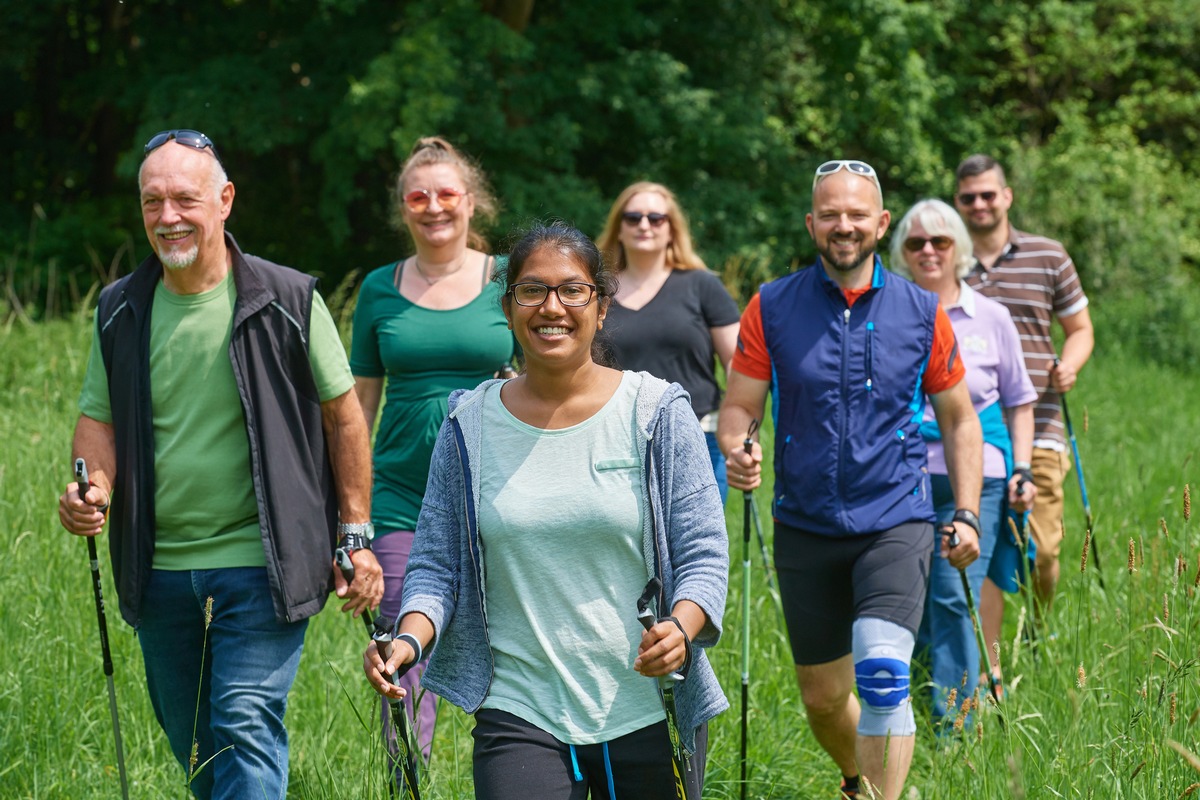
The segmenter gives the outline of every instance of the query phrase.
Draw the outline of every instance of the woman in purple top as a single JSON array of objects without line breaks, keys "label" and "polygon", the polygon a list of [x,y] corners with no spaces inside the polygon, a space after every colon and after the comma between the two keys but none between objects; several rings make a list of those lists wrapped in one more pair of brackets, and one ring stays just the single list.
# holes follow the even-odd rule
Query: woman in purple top
[{"label": "woman in purple top", "polygon": [[714,437],[721,394],[715,372],[718,359],[727,375],[736,343],[741,310],[714,273],[710,272],[693,248],[688,223],[673,193],[660,183],[640,182],[628,186],[615,200],[597,244],[607,261],[619,274],[619,288],[609,309],[604,335],[620,368],[647,372],[671,382],[677,382],[687,391],[705,434],[723,503],[727,496],[725,460]]},{"label": "woman in purple top", "polygon": [[[926,199],[913,206],[897,225],[891,241],[891,267],[938,296],[952,323],[966,370],[967,385],[984,431],[984,482],[980,505],[980,557],[965,571],[973,593],[978,597],[995,553],[1005,551],[1000,528],[1006,504],[1018,513],[1029,509],[1036,491],[1029,472],[1033,435],[1033,404],[1037,396],[1025,368],[1018,331],[1004,306],[973,291],[962,279],[973,265],[973,247],[967,230],[957,212],[941,200]],[[947,711],[945,699],[951,689],[961,687],[967,675],[967,695],[973,690],[980,663],[978,649],[959,576],[944,558],[933,558],[926,611],[917,644],[928,647],[933,690],[933,719],[954,720],[954,710]],[[939,522],[948,521],[955,509],[942,443],[927,405],[922,432],[927,440],[929,468]],[[994,629],[984,626],[989,644],[997,639],[1003,599],[994,582],[990,588]],[[1000,557],[995,563],[1009,569],[1012,561]],[[988,655],[995,671],[994,652]]]}]

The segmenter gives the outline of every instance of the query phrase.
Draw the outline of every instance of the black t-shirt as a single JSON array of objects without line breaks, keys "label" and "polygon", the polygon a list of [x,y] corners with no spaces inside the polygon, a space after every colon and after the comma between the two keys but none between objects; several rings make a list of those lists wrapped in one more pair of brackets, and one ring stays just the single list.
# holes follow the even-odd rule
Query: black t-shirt
[{"label": "black t-shirt", "polygon": [[619,366],[624,369],[645,371],[662,379],[679,383],[690,395],[693,409],[700,418],[720,406],[720,392],[715,375],[715,352],[710,329],[738,323],[740,316],[738,306],[713,272],[701,270],[674,270],[656,295],[642,308],[636,311],[625,308],[615,301],[610,305],[603,330]]}]

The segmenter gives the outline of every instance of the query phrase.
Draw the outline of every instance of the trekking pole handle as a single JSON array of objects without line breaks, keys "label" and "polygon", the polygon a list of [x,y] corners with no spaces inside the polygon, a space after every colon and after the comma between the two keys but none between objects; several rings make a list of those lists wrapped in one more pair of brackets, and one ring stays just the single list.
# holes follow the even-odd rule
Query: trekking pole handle
[{"label": "trekking pole handle", "polygon": [[957,532],[953,525],[954,524],[947,524],[939,527],[938,531],[940,535],[948,537],[949,541],[947,545],[951,548],[956,547],[960,542]]},{"label": "trekking pole handle", "polygon": [[[637,603],[638,614],[637,619],[646,631],[651,630],[658,620],[649,607],[649,603],[660,591],[662,584],[658,577],[654,576],[650,579]],[[686,677],[678,671],[673,671],[665,678],[674,681],[683,681]],[[687,637],[685,632],[685,647]]]},{"label": "trekking pole handle", "polygon": [[[374,631],[371,638],[376,644],[378,650],[385,663],[392,656],[393,643],[397,636],[393,635],[392,628],[388,623],[384,615],[380,614],[374,622]],[[399,679],[420,660],[423,654],[419,645],[410,634],[404,635],[413,639],[409,646],[414,648],[414,659],[399,666],[395,672],[391,674],[390,679],[393,685],[399,686]]]},{"label": "trekking pole handle", "polygon": [[76,458],[74,464],[74,470],[77,483],[77,491],[81,501],[86,503],[85,496],[90,489],[90,483],[86,465],[85,459],[81,458]]},{"label": "trekking pole handle", "polygon": [[345,548],[340,547],[335,549],[334,555],[335,561],[348,585],[353,582],[355,575],[355,569],[349,553]]},{"label": "trekking pole handle", "polygon": [[756,418],[752,418],[746,437],[743,443],[745,453],[748,455],[752,454],[753,438],[759,427],[759,420]]}]

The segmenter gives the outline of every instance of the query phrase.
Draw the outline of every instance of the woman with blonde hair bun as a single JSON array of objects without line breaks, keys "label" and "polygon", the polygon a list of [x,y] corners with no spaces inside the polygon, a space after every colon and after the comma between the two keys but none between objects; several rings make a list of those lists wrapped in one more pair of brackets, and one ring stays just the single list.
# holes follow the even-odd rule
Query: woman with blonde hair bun
[{"label": "woman with blonde hair bun", "polygon": [[688,222],[674,194],[660,183],[637,182],[624,189],[615,201],[597,243],[607,261],[618,272],[620,284],[608,314],[606,340],[622,369],[642,370],[669,381],[679,382],[689,393],[694,410],[704,429],[722,501],[727,497],[725,461],[716,440],[717,413],[722,399],[715,372],[717,359],[727,374],[736,343],[740,317],[738,306],[714,273],[708,270],[694,250]]},{"label": "woman with blonde hair bun", "polygon": [[[499,287],[492,279],[505,260],[489,254],[486,240],[476,223],[496,217],[497,203],[480,168],[443,138],[419,138],[397,177],[394,189],[395,223],[414,245],[413,254],[370,272],[362,283],[354,317],[350,363],[361,405],[369,426],[374,426],[382,399],[386,398],[375,439],[372,520],[377,534],[371,546],[384,570],[385,591],[379,612],[393,620],[400,609],[404,575],[427,480],[431,454],[452,390],[475,386],[510,364],[515,351],[501,306]],[[436,715],[436,697],[418,692],[422,664],[403,677],[411,716],[415,697],[420,707],[413,720],[420,749],[428,758]],[[390,737],[387,703],[383,703],[385,734]]]}]

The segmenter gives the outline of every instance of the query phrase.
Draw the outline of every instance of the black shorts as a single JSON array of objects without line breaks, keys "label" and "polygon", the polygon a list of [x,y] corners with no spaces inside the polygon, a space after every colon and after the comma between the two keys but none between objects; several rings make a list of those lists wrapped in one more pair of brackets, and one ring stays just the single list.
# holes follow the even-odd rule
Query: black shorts
[{"label": "black shorts", "polygon": [[[476,800],[586,800],[589,796],[594,800],[609,800],[613,797],[673,800],[675,794],[670,745],[665,720],[603,744],[576,745],[574,765],[569,746],[532,724],[510,713],[492,709],[481,709],[475,713],[473,768]],[[690,769],[685,779],[690,785],[689,796],[700,797],[706,755],[707,725],[701,725],[696,736],[697,751],[690,761]],[[614,792],[609,791],[610,779]]]},{"label": "black shorts", "polygon": [[926,522],[907,523],[879,533],[845,537],[823,536],[791,527],[776,520],[774,540],[775,562],[794,661],[798,665],[822,664],[842,657],[852,652],[852,623],[860,617],[873,617],[890,621],[916,633],[923,613],[932,551],[933,526]]}]

